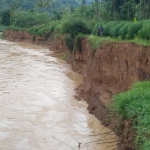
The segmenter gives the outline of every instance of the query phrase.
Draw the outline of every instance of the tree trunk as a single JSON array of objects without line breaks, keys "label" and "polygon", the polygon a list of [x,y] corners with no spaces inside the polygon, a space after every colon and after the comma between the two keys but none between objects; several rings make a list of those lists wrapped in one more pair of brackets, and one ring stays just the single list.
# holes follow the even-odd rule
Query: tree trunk
[{"label": "tree trunk", "polygon": [[97,23],[99,19],[99,9],[98,4],[98,0],[95,0],[96,9],[96,13]]}]

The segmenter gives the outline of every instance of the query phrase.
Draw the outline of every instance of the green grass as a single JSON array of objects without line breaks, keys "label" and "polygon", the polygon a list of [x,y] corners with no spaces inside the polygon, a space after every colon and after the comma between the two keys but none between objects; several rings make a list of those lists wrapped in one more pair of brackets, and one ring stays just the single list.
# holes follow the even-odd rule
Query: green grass
[{"label": "green grass", "polygon": [[69,55],[65,53],[61,53],[63,54],[60,54],[59,58],[60,56],[60,59],[67,60],[68,56]]},{"label": "green grass", "polygon": [[89,35],[88,42],[90,46],[91,46],[92,50],[99,48],[101,44],[105,42],[106,43],[115,42],[120,41],[120,40],[109,37],[100,37],[92,35],[90,37]]},{"label": "green grass", "polygon": [[150,81],[146,81],[148,82],[139,82],[133,85],[129,91],[122,93],[116,95],[112,104],[111,105],[111,109],[113,109],[119,117],[123,120],[132,120],[133,124],[133,128],[136,129],[135,145],[135,149],[140,150],[149,150],[150,148]]},{"label": "green grass", "polygon": [[99,48],[101,44],[105,42],[105,43],[118,42],[123,42],[127,43],[128,42],[133,43],[137,45],[146,46],[150,46],[150,42],[149,40],[145,40],[137,38],[136,38],[132,40],[123,40],[118,38],[118,39],[110,37],[104,37],[106,36],[100,37],[96,36],[92,35],[88,37],[88,42],[92,49],[93,50]]},{"label": "green grass", "polygon": [[146,46],[150,46],[150,40],[145,40],[137,38],[135,38],[135,39],[127,41],[127,42],[131,42],[137,44],[135,45],[140,45],[146,47]]},{"label": "green grass", "polygon": [[13,26],[10,26],[7,28],[15,31],[19,31],[26,30],[26,28],[22,28]]}]

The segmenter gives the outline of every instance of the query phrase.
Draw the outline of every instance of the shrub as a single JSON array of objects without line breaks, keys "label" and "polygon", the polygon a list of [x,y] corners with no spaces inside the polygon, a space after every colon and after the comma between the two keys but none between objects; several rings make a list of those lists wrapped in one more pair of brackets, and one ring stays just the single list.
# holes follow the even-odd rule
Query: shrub
[{"label": "shrub", "polygon": [[28,29],[29,32],[35,35],[37,35],[44,36],[47,40],[54,32],[55,30],[56,32],[55,27],[57,26],[58,22],[52,22],[48,24],[37,25],[32,27]]},{"label": "shrub", "polygon": [[131,22],[125,22],[124,24],[120,29],[118,33],[119,36],[123,39],[125,39],[128,32],[129,24],[130,26]]},{"label": "shrub", "polygon": [[150,144],[150,81],[146,81],[148,82],[140,82],[133,85],[129,91],[122,93],[119,94],[114,97],[114,100],[112,104],[111,105],[116,113],[124,120],[132,120],[133,124],[133,126],[136,130],[135,145],[136,148],[140,150],[149,150]]},{"label": "shrub", "polygon": [[1,24],[5,26],[9,26],[10,24],[10,11],[4,11],[2,12],[1,13]]},{"label": "shrub", "polygon": [[115,26],[118,24],[118,21],[112,21],[107,23],[104,25],[104,33],[102,33],[106,36],[112,36],[114,33],[113,34]]},{"label": "shrub", "polygon": [[142,38],[143,39],[150,40],[150,28],[149,23],[150,25],[150,20],[145,21],[143,23],[143,27],[142,28],[138,33],[138,37]]},{"label": "shrub", "polygon": [[80,33],[86,34],[90,34],[90,30],[86,25],[85,23],[78,19],[74,19],[76,20],[70,20],[64,23],[62,27],[62,33],[66,33],[71,35],[71,38],[75,38],[76,35]]},{"label": "shrub", "polygon": [[20,11],[22,12],[18,12],[15,17],[16,18],[12,18],[16,20],[15,22],[15,26],[17,26],[23,28],[28,28],[36,25],[47,24],[49,21],[49,16],[47,14],[43,13],[36,13],[28,12]]},{"label": "shrub", "polygon": [[138,31],[141,30],[142,26],[142,22],[134,22],[130,23],[130,24],[128,28],[128,32],[126,38],[128,39],[132,39],[136,36],[137,36]]},{"label": "shrub", "polygon": [[112,21],[114,22],[110,22],[109,33],[111,37],[116,37],[117,33],[117,32],[116,28],[119,23],[118,21]]}]

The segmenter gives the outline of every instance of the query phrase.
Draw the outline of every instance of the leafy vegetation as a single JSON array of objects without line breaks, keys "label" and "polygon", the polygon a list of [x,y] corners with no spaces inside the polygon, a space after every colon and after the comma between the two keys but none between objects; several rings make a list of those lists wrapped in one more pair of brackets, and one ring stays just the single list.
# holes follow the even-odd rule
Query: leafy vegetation
[{"label": "leafy vegetation", "polygon": [[92,50],[94,50],[100,47],[101,44],[105,42],[105,43],[114,42],[118,40],[108,37],[104,37],[98,38],[100,37],[91,35],[88,39],[89,45],[91,46]]},{"label": "leafy vegetation", "polygon": [[65,33],[70,34],[72,38],[74,38],[80,33],[86,34],[90,34],[90,30],[84,22],[79,19],[75,19],[77,20],[70,20],[64,23],[62,29],[62,31],[65,35]]},{"label": "leafy vegetation", "polygon": [[149,150],[150,144],[150,81],[146,81],[148,82],[139,82],[133,85],[129,91],[122,93],[116,95],[112,104],[111,103],[111,108],[116,112],[121,119],[126,120],[132,120],[133,124],[134,124],[133,128],[136,129],[135,145],[135,149],[140,150]]},{"label": "leafy vegetation", "polygon": [[[101,43],[105,43],[118,41],[122,40],[135,43],[141,45],[145,46],[150,45],[150,0],[68,0],[8,0],[0,0],[0,32],[4,30],[7,26],[14,30],[25,30],[32,34],[32,38],[33,42],[36,38],[36,35],[43,36],[46,40],[50,40],[54,38],[59,38],[63,35],[68,48],[72,53],[77,48],[81,53],[82,49],[82,39],[88,37],[88,41],[93,51],[94,50],[99,47]],[[135,139],[135,143],[136,149],[143,150],[149,150],[150,144],[150,133],[149,129],[150,121],[150,113],[149,102],[150,96],[149,92],[150,84],[149,82],[141,82],[134,85],[133,86],[130,91],[120,94],[116,95],[114,98],[114,102],[111,106],[120,117],[122,119],[132,120],[134,124],[134,128],[138,131]],[[98,37],[98,28],[101,24],[104,29],[103,33],[104,37]],[[67,56],[65,53],[59,56],[66,61]]]},{"label": "leafy vegetation", "polygon": [[66,53],[61,53],[63,54],[60,54],[59,58],[60,56],[60,59],[67,60],[68,56]]},{"label": "leafy vegetation", "polygon": [[12,24],[15,26],[23,28],[27,28],[31,27],[35,25],[48,24],[50,21],[49,16],[45,13],[39,13],[29,12],[19,11],[12,19]]},{"label": "leafy vegetation", "polygon": [[[150,40],[150,28],[149,23],[150,25],[150,20],[145,20],[147,21],[143,20],[145,21],[132,22],[126,21],[111,21],[107,23],[102,23],[104,28],[104,35],[107,36],[108,36],[119,39],[123,39],[130,40],[136,38],[148,40]],[[95,35],[97,35],[97,29],[100,24],[99,22],[98,22],[93,29],[93,32],[91,32]]]}]

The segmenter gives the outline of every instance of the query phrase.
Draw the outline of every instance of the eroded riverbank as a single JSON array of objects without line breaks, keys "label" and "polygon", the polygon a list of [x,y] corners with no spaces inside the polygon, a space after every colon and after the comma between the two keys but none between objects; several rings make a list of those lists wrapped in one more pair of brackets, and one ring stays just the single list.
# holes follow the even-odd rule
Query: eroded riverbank
[{"label": "eroded riverbank", "polygon": [[[73,72],[70,67],[64,61],[48,56],[49,52],[48,48],[28,44],[14,43],[0,40],[0,60],[1,64],[0,73],[0,83],[1,81],[0,90],[0,117],[1,121],[0,126],[0,148],[7,150],[25,150],[29,149],[42,150],[42,149],[49,150],[53,149],[56,150],[71,150],[73,149],[78,150],[78,144],[81,143],[80,150],[111,150],[115,148],[114,143],[114,135],[112,134],[104,135],[103,133],[112,131],[102,125],[94,116],[89,114],[87,110],[87,104],[83,101],[77,101],[74,97],[76,94],[74,89],[81,81],[81,76]],[[101,138],[101,145],[91,141],[96,141]],[[98,134],[98,136],[92,136]]]}]

